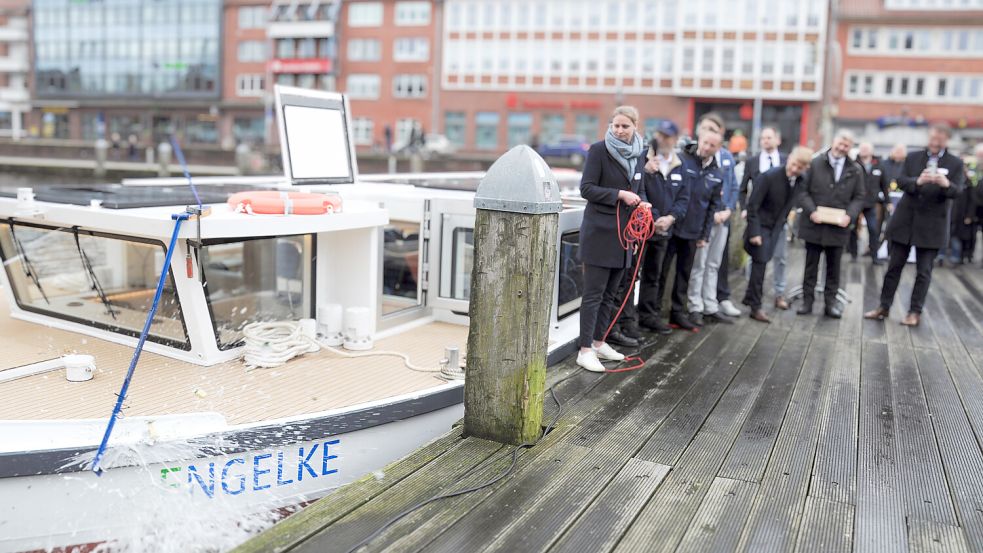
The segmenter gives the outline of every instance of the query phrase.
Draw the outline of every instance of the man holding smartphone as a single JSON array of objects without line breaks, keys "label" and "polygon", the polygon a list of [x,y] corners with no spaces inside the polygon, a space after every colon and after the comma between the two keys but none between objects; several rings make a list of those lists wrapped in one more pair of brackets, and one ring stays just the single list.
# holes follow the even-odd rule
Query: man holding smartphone
[{"label": "man holding smartphone", "polygon": [[930,127],[927,149],[907,154],[897,185],[904,193],[890,221],[886,232],[889,243],[889,262],[882,286],[879,306],[863,315],[868,319],[883,320],[888,316],[910,248],[915,246],[917,274],[911,296],[908,314],[900,324],[910,326],[918,325],[931,280],[933,261],[947,239],[947,200],[958,197],[962,190],[965,176],[963,163],[959,157],[947,151],[947,144],[953,132],[947,124],[935,124]]}]

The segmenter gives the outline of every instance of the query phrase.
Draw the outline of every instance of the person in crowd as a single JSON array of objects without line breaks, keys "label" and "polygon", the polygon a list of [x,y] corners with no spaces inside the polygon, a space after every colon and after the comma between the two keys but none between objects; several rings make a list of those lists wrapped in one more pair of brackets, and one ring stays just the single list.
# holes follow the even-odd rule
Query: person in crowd
[{"label": "person in crowd", "polygon": [[762,297],[763,283],[767,264],[771,259],[777,245],[785,241],[784,229],[789,212],[794,207],[798,192],[797,188],[802,180],[801,176],[809,165],[813,155],[812,149],[801,146],[797,146],[784,164],[778,164],[758,174],[755,178],[751,195],[747,203],[747,226],[744,237],[744,246],[751,258],[751,272],[743,303],[750,307],[750,318],[769,324],[770,320],[762,309]]},{"label": "person in crowd", "polygon": [[649,150],[644,177],[648,201],[653,204],[653,210],[663,215],[656,221],[656,232],[648,242],[642,259],[637,316],[639,325],[647,330],[663,334],[671,333],[671,328],[661,319],[662,278],[664,262],[675,223],[685,219],[690,199],[690,185],[681,158],[676,152],[678,129],[671,121],[663,120],[659,126]]},{"label": "person in crowd", "polygon": [[[857,163],[864,169],[864,198],[861,212],[865,220],[868,232],[868,253],[876,265],[881,263],[877,256],[877,252],[880,243],[881,223],[876,207],[883,206],[888,202],[889,189],[878,159],[873,154],[873,145],[868,142],[862,142],[858,148]],[[859,252],[858,235],[859,227],[859,220],[855,220],[853,224],[855,229],[850,235],[848,246],[848,250],[853,260],[857,259]],[[882,207],[882,211],[886,211],[886,207]]]},{"label": "person in crowd", "polygon": [[976,246],[975,237],[977,224],[975,198],[976,194],[975,185],[975,171],[970,176],[971,171],[966,167],[964,167],[965,174],[964,179],[965,186],[962,192],[953,203],[951,221],[950,262],[954,265],[972,263],[973,254]]},{"label": "person in crowd", "polygon": [[972,183],[972,203],[974,207],[972,213],[975,220],[972,237],[970,241],[968,256],[964,251],[963,258],[971,263],[973,258],[977,241],[976,237],[977,231],[983,227],[983,142],[979,142],[974,149],[974,157],[971,161],[972,166],[970,170],[967,170],[967,183]]},{"label": "person in crowd", "polygon": [[654,299],[653,307],[661,305],[672,261],[676,260],[671,296],[670,326],[691,331],[697,329],[686,314],[688,285],[695,255],[698,250],[707,246],[714,221],[714,215],[723,208],[721,194],[723,179],[715,161],[715,154],[721,148],[722,136],[710,130],[705,130],[699,133],[697,142],[686,146],[680,154],[683,165],[683,178],[689,188],[690,194],[685,217],[680,221],[675,222],[667,247],[658,286],[658,295]]},{"label": "person in crowd", "polygon": [[743,152],[746,152],[748,148],[748,142],[742,131],[740,129],[736,129],[733,133],[728,142],[728,146],[727,150],[732,154],[736,156]]},{"label": "person in crowd", "polygon": [[[786,155],[777,149],[781,144],[781,134],[775,127],[763,127],[759,136],[760,151],[749,158],[745,166],[745,171],[741,183],[738,199],[742,218],[747,219],[746,205],[750,194],[754,179],[759,175],[775,167],[782,166],[786,163]],[[773,244],[773,251],[770,257],[775,262],[773,268],[773,289],[775,297],[774,302],[776,308],[784,310],[788,309],[789,305],[784,295],[787,282],[786,276],[787,258],[787,224],[783,224],[778,231],[780,234]],[[721,302],[722,311],[729,314],[725,308],[725,302]]]},{"label": "person in crowd", "polygon": [[964,169],[962,159],[946,150],[952,131],[946,124],[935,124],[929,128],[927,148],[907,154],[897,185],[904,193],[887,227],[886,234],[889,244],[889,260],[882,287],[879,306],[863,315],[867,319],[882,320],[888,316],[910,249],[914,246],[916,253],[916,277],[911,295],[908,313],[901,323],[908,326],[918,326],[930,284],[934,258],[944,243],[946,233],[948,200],[959,196],[963,190]]},{"label": "person in crowd", "polygon": [[[836,133],[830,149],[812,160],[809,170],[800,188],[799,201],[803,211],[798,235],[805,242],[806,258],[803,279],[802,305],[797,314],[808,314],[812,312],[820,258],[825,255],[826,273],[824,288],[825,316],[840,319],[842,311],[836,299],[840,278],[840,263],[843,250],[849,239],[849,226],[857,217],[862,207],[864,194],[863,169],[847,156],[855,141],[852,132],[844,129]],[[835,221],[820,215],[819,206],[846,211]]]},{"label": "person in crowd", "polygon": [[882,168],[883,178],[890,192],[898,189],[898,178],[900,177],[907,154],[907,147],[904,143],[899,143],[894,145],[889,155],[882,163]]},{"label": "person in crowd", "polygon": [[648,207],[642,176],[646,160],[644,142],[637,132],[638,111],[632,106],[619,106],[613,111],[610,125],[603,139],[591,145],[584,166],[580,189],[581,195],[587,202],[580,230],[580,257],[584,267],[584,289],[580,314],[580,332],[577,364],[590,371],[603,373],[605,369],[600,360],[620,361],[625,357],[604,341],[605,335],[620,303],[617,293],[625,268],[630,266],[633,252],[622,248],[620,237],[634,209],[639,206]]},{"label": "person in crowd", "polygon": [[[711,230],[706,249],[697,250],[690,276],[688,304],[689,313],[688,322],[701,327],[705,319],[729,324],[733,321],[721,313],[719,302],[721,298],[729,301],[730,291],[727,283],[728,269],[721,270],[728,254],[728,240],[731,214],[735,211],[739,187],[734,172],[735,164],[733,156],[725,149],[720,148],[715,155],[715,162],[723,179],[722,188],[722,208],[713,215]],[[697,133],[699,137],[704,132],[713,132],[722,136],[725,131],[723,119],[717,113],[711,112],[703,116],[698,126]]]}]

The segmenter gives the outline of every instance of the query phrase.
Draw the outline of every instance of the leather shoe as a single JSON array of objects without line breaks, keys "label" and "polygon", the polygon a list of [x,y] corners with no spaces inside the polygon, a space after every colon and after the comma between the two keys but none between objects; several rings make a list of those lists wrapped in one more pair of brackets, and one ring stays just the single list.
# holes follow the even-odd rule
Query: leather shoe
[{"label": "leather shoe", "polygon": [[733,320],[719,312],[713,312],[715,313],[705,314],[703,317],[704,321],[707,321],[724,324],[734,324]]},{"label": "leather shoe", "polygon": [[638,341],[630,337],[615,329],[614,328],[608,335],[605,341],[617,345],[633,348],[639,345]]},{"label": "leather shoe", "polygon": [[698,312],[691,312],[688,317],[689,321],[696,327],[700,327],[704,326],[703,314]]},{"label": "leather shoe", "polygon": [[884,264],[884,260],[874,257],[872,261],[872,264],[875,265],[882,265]]},{"label": "leather shoe", "polygon": [[620,327],[621,333],[630,338],[637,340],[642,337],[638,324],[630,320],[620,323]]},{"label": "leather shoe", "polygon": [[789,310],[789,305],[786,299],[782,296],[776,296],[774,303],[777,309],[785,310]]},{"label": "leather shoe", "polygon": [[879,306],[874,309],[865,313],[864,314],[864,319],[877,320],[881,321],[888,317],[889,313],[888,310],[880,306]]},{"label": "leather shoe", "polygon": [[902,325],[915,327],[919,325],[920,321],[920,313],[909,312],[905,318],[901,322]]},{"label": "leather shoe", "polygon": [[648,320],[644,320],[640,322],[640,326],[644,329],[659,334],[669,334],[673,331],[671,327],[661,319],[652,319]]},{"label": "leather shoe", "polygon": [[691,322],[689,320],[683,313],[679,313],[671,315],[669,323],[671,327],[689,331],[697,331],[698,327]]},{"label": "leather shoe", "polygon": [[797,310],[797,314],[804,315],[811,314],[813,310],[813,307],[811,303],[805,303]]},{"label": "leather shoe", "polygon": [[835,306],[826,307],[824,311],[824,316],[831,318],[838,319],[842,318],[842,311],[839,307],[834,305]]},{"label": "leather shoe", "polygon": [[749,316],[750,318],[760,322],[769,323],[771,322],[770,318],[766,315],[762,309],[758,308],[751,311]]}]

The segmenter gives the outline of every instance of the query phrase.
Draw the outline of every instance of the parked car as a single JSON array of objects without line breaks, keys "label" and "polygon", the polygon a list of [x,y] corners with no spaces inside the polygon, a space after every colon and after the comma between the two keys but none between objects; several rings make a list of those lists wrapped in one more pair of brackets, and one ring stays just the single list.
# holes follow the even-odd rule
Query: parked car
[{"label": "parked car", "polygon": [[544,158],[548,157],[565,158],[569,160],[571,164],[578,166],[582,164],[590,147],[590,142],[581,136],[567,135],[558,137],[556,140],[539,145],[537,149],[538,153]]}]

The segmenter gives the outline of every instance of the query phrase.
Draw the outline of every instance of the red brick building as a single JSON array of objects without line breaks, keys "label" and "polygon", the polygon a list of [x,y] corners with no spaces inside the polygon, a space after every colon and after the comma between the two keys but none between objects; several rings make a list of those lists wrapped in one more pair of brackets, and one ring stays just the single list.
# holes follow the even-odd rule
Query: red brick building
[{"label": "red brick building", "polygon": [[339,48],[339,90],[346,92],[351,103],[355,142],[361,149],[386,147],[388,127],[389,141],[397,147],[407,142],[413,129],[430,133],[434,128],[434,106],[440,96],[438,76],[440,53],[437,31],[441,17],[441,2],[408,0],[354,0],[343,2],[339,20],[342,27]]},{"label": "red brick building", "polygon": [[854,128],[884,148],[897,141],[915,144],[925,139],[923,130],[917,126],[920,122],[947,121],[957,130],[957,138],[971,143],[983,138],[983,18],[983,3],[976,0],[943,2],[934,0],[852,0],[839,3],[837,40],[841,62],[834,70],[830,101],[834,105],[835,124]]}]

